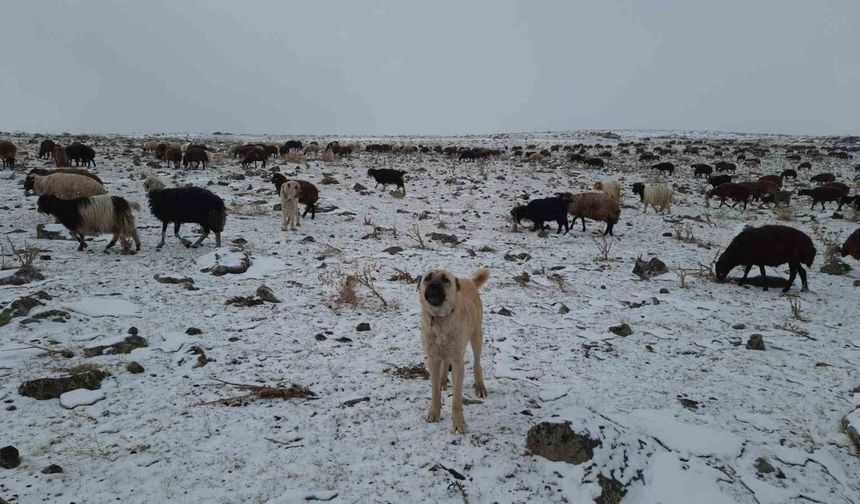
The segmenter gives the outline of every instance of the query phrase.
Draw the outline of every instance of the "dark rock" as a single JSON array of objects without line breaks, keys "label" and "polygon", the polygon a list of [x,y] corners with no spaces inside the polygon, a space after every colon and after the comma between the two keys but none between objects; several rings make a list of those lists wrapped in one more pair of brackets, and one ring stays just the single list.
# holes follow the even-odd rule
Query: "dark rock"
[{"label": "dark rock", "polygon": [[229,298],[226,302],[226,304],[235,306],[248,307],[257,306],[263,304],[264,302],[263,300],[255,296],[236,296]]},{"label": "dark rock", "polygon": [[[204,351],[200,346],[194,345],[186,350],[186,354],[190,354],[197,357],[196,362],[192,368],[198,368],[204,366],[210,362],[214,362],[214,360],[207,357]],[[178,364],[181,365],[185,362],[185,357],[179,360]]]},{"label": "dark rock", "polygon": [[541,456],[551,461],[557,462],[562,461],[574,464],[580,464],[592,459],[594,447],[600,446],[600,442],[585,435],[578,434],[571,429],[569,423],[560,423],[542,422],[530,428],[527,434],[526,445],[527,451],[535,455]]},{"label": "dark rock", "polygon": [[135,349],[149,346],[148,345],[148,341],[143,337],[135,335],[129,335],[118,343],[107,345],[97,346],[84,349],[84,357],[92,357],[107,354],[127,354]]},{"label": "dark rock", "polygon": [[135,361],[131,361],[126,365],[126,369],[129,373],[134,374],[139,374],[145,371],[144,367],[139,363]]},{"label": "dark rock", "polygon": [[305,236],[301,241],[304,243],[315,243],[316,241],[314,237],[312,236]]},{"label": "dark rock", "polygon": [[772,473],[776,470],[774,466],[768,462],[768,460],[762,457],[758,457],[754,463],[754,467],[758,473],[763,474],[768,474]]},{"label": "dark rock", "polygon": [[30,317],[20,321],[19,324],[25,325],[39,322],[46,319],[51,319],[52,322],[65,323],[71,316],[69,313],[63,310],[53,309],[51,310],[47,310],[37,313]]},{"label": "dark rock", "polygon": [[63,473],[64,471],[62,467],[56,464],[51,464],[46,467],[42,469],[41,473],[44,474],[56,474]]},{"label": "dark rock", "polygon": [[324,335],[320,333],[319,333],[314,336],[314,337],[316,341],[323,341],[327,340],[327,337]]},{"label": "dark rock", "polygon": [[699,402],[688,398],[680,397],[678,399],[682,406],[692,411],[697,411],[699,407]]},{"label": "dark rock", "polygon": [[68,240],[72,238],[64,233],[60,231],[47,231],[44,224],[38,224],[36,230],[36,239],[55,240]]},{"label": "dark rock", "polygon": [[501,308],[495,312],[496,314],[508,317],[512,316],[513,314],[511,311],[504,307]]},{"label": "dark rock", "polygon": [[383,250],[383,252],[393,255],[403,251],[404,250],[402,247],[398,246],[393,246]]},{"label": "dark rock", "polygon": [[456,245],[460,242],[456,236],[452,234],[447,234],[434,232],[426,233],[426,237],[431,240],[436,241],[447,244]]},{"label": "dark rock", "polygon": [[359,332],[363,332],[372,330],[370,324],[366,322],[362,322],[357,325],[356,330]]},{"label": "dark rock", "polygon": [[50,300],[51,296],[47,295],[44,291],[39,291],[28,296],[25,296],[11,302],[8,307],[0,311],[0,327],[9,324],[13,318],[25,316],[29,313],[31,309],[44,304],[39,300]]},{"label": "dark rock", "polygon": [[281,300],[275,296],[274,292],[268,287],[266,285],[262,285],[256,289],[256,295],[262,300],[266,302],[273,303],[281,303]]},{"label": "dark rock", "polygon": [[321,185],[334,185],[339,184],[339,181],[335,178],[331,176],[325,174],[323,178],[320,182]]},{"label": "dark rock", "polygon": [[504,259],[508,261],[529,261],[532,257],[527,253],[524,252],[519,254],[507,253],[504,255]]},{"label": "dark rock", "polygon": [[0,285],[13,285],[17,286],[26,284],[35,281],[40,281],[45,279],[44,275],[31,265],[26,265],[18,269],[15,273],[10,276],[0,279]]},{"label": "dark rock", "polygon": [[648,279],[668,272],[668,269],[664,262],[655,257],[653,257],[647,262],[637,258],[634,266],[633,273],[643,279]]},{"label": "dark rock", "polygon": [[370,397],[363,397],[359,398],[353,399],[343,402],[340,407],[351,407],[362,402],[366,402],[370,401]]},{"label": "dark rock", "polygon": [[281,211],[282,209],[283,208],[281,203],[277,203],[273,205],[273,210],[276,211]]},{"label": "dark rock", "polygon": [[566,305],[563,303],[557,303],[560,305],[558,311],[559,314],[566,314],[570,312],[570,308]]},{"label": "dark rock", "polygon": [[615,326],[611,326],[608,330],[612,333],[622,337],[626,337],[633,334],[633,330],[629,325],[625,323],[620,324]]},{"label": "dark rock", "polygon": [[12,469],[16,467],[20,464],[20,458],[19,451],[13,446],[6,446],[0,449],[0,467],[8,469]]},{"label": "dark rock", "polygon": [[334,340],[341,343],[350,343],[354,341],[350,338],[346,337],[339,337]]},{"label": "dark rock", "polygon": [[852,424],[849,420],[850,413],[844,417],[842,421],[842,425],[845,432],[848,436],[853,442],[857,450],[860,451],[860,430],[860,426],[855,423]]},{"label": "dark rock", "polygon": [[154,277],[157,282],[165,284],[179,284],[184,286],[188,290],[194,290],[194,280],[189,277],[163,277],[157,274]]},{"label": "dark rock", "polygon": [[63,377],[55,378],[44,378],[27,381],[21,384],[18,390],[19,394],[39,400],[55,399],[64,393],[73,390],[84,388],[90,390],[96,390],[100,388],[102,380],[108,375],[105,372],[97,369],[92,369],[85,372]]},{"label": "dark rock", "polygon": [[188,335],[192,336],[202,334],[202,330],[196,327],[188,327],[185,332]]},{"label": "dark rock", "polygon": [[851,266],[840,260],[838,260],[833,262],[825,264],[821,266],[820,271],[826,274],[833,275],[845,275],[851,270]]},{"label": "dark rock", "polygon": [[239,262],[239,264],[229,265],[225,265],[219,264],[203,270],[202,271],[211,273],[212,275],[219,276],[223,276],[227,274],[240,274],[246,272],[251,264],[251,259],[247,252],[243,252],[243,257]]},{"label": "dark rock", "polygon": [[355,183],[352,189],[357,192],[360,192],[367,191],[367,187],[359,183]]},{"label": "dark rock", "polygon": [[746,348],[752,350],[756,350],[765,351],[765,345],[762,334],[752,334],[749,338],[746,344]]},{"label": "dark rock", "polygon": [[668,294],[671,292],[666,288],[661,288],[659,291],[660,294]]},{"label": "dark rock", "polygon": [[740,323],[732,325],[732,329],[738,330],[742,330],[746,328],[746,325],[742,323]]},{"label": "dark rock", "polygon": [[130,335],[137,335],[139,332],[138,328],[137,328],[134,326],[133,326],[129,328],[127,332]]},{"label": "dark rock", "polygon": [[619,504],[627,492],[623,484],[614,479],[605,478],[603,475],[598,475],[598,483],[602,490],[601,495],[595,498],[594,503],[597,504]]}]

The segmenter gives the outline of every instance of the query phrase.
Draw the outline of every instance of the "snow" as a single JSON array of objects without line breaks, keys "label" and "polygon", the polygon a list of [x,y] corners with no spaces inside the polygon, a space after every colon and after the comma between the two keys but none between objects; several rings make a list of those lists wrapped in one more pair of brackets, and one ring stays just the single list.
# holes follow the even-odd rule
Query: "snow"
[{"label": "snow", "polygon": [[105,393],[101,390],[77,389],[61,394],[59,399],[61,407],[68,409],[73,409],[80,406],[89,406],[105,399],[106,397]]},{"label": "snow", "polygon": [[[451,473],[436,466],[457,470],[470,502],[588,502],[600,493],[598,475],[627,484],[625,504],[655,502],[858,502],[860,465],[856,449],[842,430],[842,418],[859,425],[860,339],[848,329],[858,327],[859,263],[845,276],[822,275],[824,236],[841,243],[858,225],[847,211],[843,219],[831,219],[833,209],[810,211],[806,198],[794,198],[792,225],[812,235],[819,253],[809,274],[811,292],[790,291],[801,302],[801,319],[794,318],[783,294],[689,274],[683,289],[675,270],[707,265],[743,226],[778,222],[772,210],[753,203],[746,212],[706,207],[688,163],[676,161],[676,200],[671,216],[644,214],[628,187],[635,181],[666,181],[630,156],[615,156],[603,172],[555,160],[542,166],[508,158],[463,164],[438,155],[357,155],[328,164],[272,162],[282,171],[317,183],[329,172],[341,183],[319,186],[321,210],[297,232],[282,232],[269,168],[245,173],[221,153],[208,170],[155,170],[167,184],[206,186],[232,206],[255,204],[268,211],[258,215],[229,214],[219,250],[210,236],[198,249],[188,249],[169,233],[164,248],[155,251],[162,225],[148,211],[141,174],[126,151],[140,153],[140,138],[93,136],[101,176],[112,193],[142,204],[135,216],[143,243],[141,252],[128,256],[94,247],[80,253],[72,240],[35,240],[36,224],[53,224],[22,192],[20,183],[28,169],[43,166],[32,155],[14,170],[0,169],[0,198],[8,202],[0,227],[17,245],[24,239],[52,259],[35,261],[47,280],[34,285],[0,287],[0,310],[14,300],[42,289],[54,298],[31,312],[65,308],[77,312],[64,323],[18,324],[19,318],[0,328],[0,390],[2,431],[30,462],[3,474],[2,497],[22,502],[307,502],[309,496],[334,502],[464,502]],[[483,265],[492,272],[481,292],[484,308],[483,373],[490,395],[477,401],[472,388],[472,351],[466,352],[465,415],[470,431],[463,436],[450,433],[450,390],[443,395],[443,422],[428,425],[423,419],[430,393],[427,380],[398,378],[385,369],[422,363],[415,284],[395,279],[401,271],[413,276],[439,266],[466,277]],[[600,224],[589,222],[565,235],[511,232],[508,213],[521,195],[546,196],[560,190],[583,191],[604,178],[618,178],[624,188],[622,213],[607,261],[597,259]],[[21,381],[63,374],[84,363],[109,371],[96,403],[69,411],[56,401],[37,401],[17,394]],[[602,440],[591,461],[575,466],[525,454],[526,432],[539,421],[568,422]],[[773,143],[761,170],[738,168],[744,178],[795,167],[776,144],[825,142],[816,138],[622,131],[624,142],[651,137],[650,145],[688,138]],[[391,141],[437,145],[616,144],[589,131],[491,137],[361,138],[365,142]],[[253,400],[231,407],[209,402],[248,393],[219,382],[308,386],[318,397],[298,400]],[[361,285],[356,308],[335,304],[340,278],[369,268],[387,307]],[[83,358],[85,347],[120,341],[134,325],[151,346],[126,354]],[[365,172],[375,166],[409,171],[404,198],[373,187]],[[246,307],[226,305],[228,298],[252,295],[263,282],[284,302]],[[647,282],[631,274],[635,258],[663,259],[671,271]],[[815,161],[814,172],[830,171],[856,188],[854,159]],[[428,241],[422,250],[410,235],[412,229],[456,235],[463,243],[453,246]],[[238,265],[246,252],[253,261],[247,272],[217,277],[200,271],[218,263]],[[193,277],[196,290],[155,281],[154,276]],[[73,477],[47,478],[38,471],[50,463],[61,463]],[[689,223],[698,244],[662,235]],[[764,457],[786,477],[756,473],[756,458]],[[763,334],[767,351],[746,350],[745,341],[753,333]],[[281,143],[284,137],[236,136],[224,141]],[[608,331],[617,324],[628,323],[634,332],[623,338]],[[199,368],[190,346],[199,346],[211,361]],[[11,135],[18,147],[32,151],[28,135]],[[71,359],[29,346],[73,350]],[[140,375],[125,371],[132,359],[146,368]],[[197,226],[183,225],[182,235],[196,240]],[[811,173],[804,171],[790,189],[804,187]],[[382,251],[393,245],[405,249],[394,256]],[[531,277],[524,286],[513,279],[525,272]],[[355,331],[361,322],[371,323],[371,332]],[[366,397],[370,399],[347,408],[343,402]],[[369,187],[365,195],[352,189],[357,182]],[[768,269],[786,279],[787,267]],[[528,252],[529,260],[504,258]]]}]

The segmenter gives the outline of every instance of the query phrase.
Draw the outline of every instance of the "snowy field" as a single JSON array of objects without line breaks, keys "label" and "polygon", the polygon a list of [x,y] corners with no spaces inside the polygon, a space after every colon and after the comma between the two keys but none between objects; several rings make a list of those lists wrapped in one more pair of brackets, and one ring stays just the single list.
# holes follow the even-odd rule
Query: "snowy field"
[{"label": "snowy field", "polygon": [[[430,502],[589,502],[602,494],[601,482],[611,479],[625,488],[624,503],[860,503],[860,458],[844,425],[860,423],[860,394],[860,264],[846,257],[853,269],[845,275],[822,274],[827,240],[841,244],[858,225],[849,209],[834,219],[835,205],[810,211],[808,197],[793,197],[791,221],[779,221],[774,210],[754,203],[745,211],[704,206],[703,181],[693,179],[690,163],[716,161],[707,154],[679,161],[683,138],[726,144],[724,158],[733,162],[739,142],[753,142],[770,149],[759,169],[739,166],[738,181],[797,167],[782,146],[792,144],[836,145],[836,139],[621,131],[619,139],[586,132],[485,137],[350,139],[344,141],[483,146],[601,144],[614,153],[603,170],[565,162],[562,151],[537,164],[507,155],[467,164],[441,154],[357,154],[331,162],[272,163],[284,174],[313,182],[320,188],[320,210],[295,233],[283,232],[269,168],[243,170],[223,152],[235,142],[284,142],[284,137],[198,137],[220,152],[208,170],[154,169],[168,185],[199,184],[220,195],[231,209],[220,250],[210,236],[200,249],[187,249],[168,233],[167,246],[156,252],[161,225],[148,211],[142,178],[158,161],[141,149],[143,137],[92,137],[82,140],[96,149],[97,172],[110,192],[143,205],[136,217],[144,248],[135,256],[101,252],[110,236],[96,237],[84,253],[70,239],[36,239],[37,224],[67,232],[36,211],[36,198],[22,195],[26,171],[50,164],[35,158],[41,135],[3,135],[19,146],[19,166],[0,171],[0,229],[7,277],[15,271],[9,243],[39,247],[35,265],[45,279],[0,289],[0,311],[18,299],[43,290],[49,297],[0,328],[0,446],[15,445],[22,459],[18,468],[0,470],[0,498],[10,503],[170,503]],[[443,421],[431,424],[423,419],[430,395],[428,380],[396,371],[423,363],[414,277],[435,267],[468,277],[482,265],[492,272],[481,292],[485,308],[483,365],[488,397],[475,398],[468,351],[465,384],[467,435],[451,434],[450,396],[443,393]],[[716,282],[706,273],[716,255],[746,225],[789,224],[812,235],[819,253],[809,275],[810,292],[800,293],[799,279],[787,297],[775,290]],[[577,224],[567,236],[510,230],[509,210],[526,199],[589,190],[596,181],[614,178],[623,183],[623,209],[605,260],[600,252],[602,223]],[[551,461],[526,451],[526,432],[541,421],[562,422],[600,442],[589,461],[579,464]],[[107,372],[98,390],[73,390],[56,399],[38,400],[18,394],[21,383],[83,370]],[[676,174],[664,179],[632,153],[619,155],[618,141],[675,147]],[[629,186],[638,181],[676,185],[672,215],[645,214]],[[858,192],[857,155],[852,159],[823,158],[786,185],[789,191],[808,186],[811,174],[831,171]],[[224,382],[273,386],[303,385],[314,394],[301,399],[263,398]],[[407,170],[406,194],[374,187],[366,169],[384,167]],[[356,306],[337,302],[344,278],[369,272],[378,295],[358,284]],[[636,259],[661,258],[670,271],[646,281],[631,273]],[[148,345],[123,354],[90,350],[122,341],[133,326]],[[246,257],[252,262],[246,273],[216,276],[202,270]],[[235,296],[254,296],[259,286],[267,285],[281,303],[228,304]],[[752,334],[763,335],[765,351],[746,348]],[[633,330],[625,337],[608,330],[621,323]],[[456,236],[456,243],[429,237],[430,232]],[[787,279],[787,265],[767,272]],[[51,463],[62,467],[62,473],[43,474]],[[183,235],[196,236],[196,226],[184,225]],[[145,371],[128,371],[133,360]]]}]

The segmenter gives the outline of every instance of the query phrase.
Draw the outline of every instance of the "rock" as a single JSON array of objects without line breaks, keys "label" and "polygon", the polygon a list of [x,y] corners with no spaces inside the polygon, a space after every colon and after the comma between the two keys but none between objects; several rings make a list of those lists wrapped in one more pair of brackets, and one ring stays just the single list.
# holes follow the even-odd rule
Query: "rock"
[{"label": "rock", "polygon": [[369,190],[365,186],[359,183],[355,183],[352,189],[357,192],[361,192]]},{"label": "rock", "polygon": [[758,473],[763,474],[767,474],[775,472],[776,469],[763,457],[759,457],[755,460],[754,467]]},{"label": "rock", "polygon": [[608,330],[612,333],[622,337],[626,337],[633,334],[633,330],[629,325],[625,323],[620,324],[615,326],[611,326]]},{"label": "rock", "polygon": [[[190,354],[197,357],[196,362],[193,366],[193,368],[198,368],[204,366],[210,362],[214,362],[214,360],[207,357],[204,351],[200,346],[194,345],[186,350],[186,354]],[[178,365],[182,365],[185,361],[185,356],[178,361]]]},{"label": "rock", "polygon": [[0,285],[13,285],[17,286],[26,284],[35,281],[40,281],[45,279],[44,275],[40,273],[37,269],[30,265],[20,267],[13,275],[0,279]]},{"label": "rock", "polygon": [[70,318],[70,314],[63,310],[51,309],[53,310],[47,310],[37,313],[30,317],[22,320],[18,323],[25,325],[39,322],[46,319],[51,319],[52,322],[65,323]]},{"label": "rock", "polygon": [[372,330],[370,324],[366,322],[362,322],[357,325],[356,330],[359,332],[364,332]]},{"label": "rock", "polygon": [[127,354],[136,348],[148,347],[148,341],[143,337],[136,335],[129,335],[119,342],[106,345],[95,346],[89,347],[84,349],[84,357],[92,357],[107,354]]},{"label": "rock", "polygon": [[343,336],[345,337],[339,337],[334,340],[341,343],[351,343],[353,340],[350,338]]},{"label": "rock", "polygon": [[853,285],[855,287],[860,287],[860,280],[854,280]]},{"label": "rock", "polygon": [[820,271],[826,274],[833,275],[845,275],[851,270],[851,266],[840,260],[829,263],[827,263],[820,268]]},{"label": "rock", "polygon": [[402,247],[398,246],[393,246],[383,250],[383,252],[393,255],[403,251],[404,250]]},{"label": "rock", "polygon": [[20,317],[27,315],[31,309],[44,304],[39,300],[49,300],[52,298],[42,290],[28,296],[25,296],[11,302],[8,307],[0,312],[0,327],[9,324],[13,318]]},{"label": "rock", "polygon": [[126,369],[129,373],[134,374],[139,374],[145,371],[143,366],[139,363],[135,361],[131,361],[126,365]]},{"label": "rock", "polygon": [[359,398],[353,399],[343,402],[340,407],[351,407],[362,402],[366,402],[370,401],[370,397],[363,397]]},{"label": "rock", "polygon": [[61,406],[66,409],[73,409],[80,406],[88,406],[105,399],[106,397],[105,393],[100,390],[77,389],[61,394],[59,398]]},{"label": "rock", "polygon": [[137,335],[139,331],[135,326],[131,326],[128,330],[127,333],[130,335]]},{"label": "rock", "polygon": [[264,302],[263,300],[255,296],[235,296],[226,300],[226,304],[235,306],[248,307],[257,306],[263,304]]},{"label": "rock", "polygon": [[600,444],[597,440],[592,439],[586,435],[580,435],[573,431],[568,423],[560,423],[542,422],[530,428],[527,434],[526,445],[527,451],[555,462],[562,461],[577,465],[591,460],[593,456],[593,449]]},{"label": "rock", "polygon": [[857,450],[860,451],[860,408],[857,408],[844,417],[842,421],[842,425],[844,430],[848,436],[853,442]]},{"label": "rock", "polygon": [[320,182],[321,185],[334,185],[339,184],[339,181],[335,178],[329,175],[324,175],[323,179]]},{"label": "rock", "polygon": [[0,449],[0,467],[7,469],[12,469],[16,467],[20,464],[20,455],[18,450],[13,446],[6,446]]},{"label": "rock", "polygon": [[59,224],[46,225],[44,224],[38,224],[36,230],[36,239],[55,240],[69,240],[70,238],[66,232],[65,227]]},{"label": "rock", "polygon": [[185,331],[186,335],[192,336],[202,334],[202,330],[196,327],[188,327]]},{"label": "rock", "polygon": [[763,336],[760,334],[752,334],[749,338],[746,344],[746,348],[752,350],[756,350],[765,351],[765,345],[763,340]]},{"label": "rock", "polygon": [[281,203],[277,203],[273,205],[273,211],[275,211],[280,212],[282,209],[283,208]]},{"label": "rock", "polygon": [[524,252],[519,254],[507,253],[504,255],[504,259],[508,261],[529,261],[532,257],[527,253]]},{"label": "rock", "polygon": [[157,274],[154,277],[157,282],[165,284],[179,284],[184,286],[188,290],[197,290],[194,286],[194,280],[189,277],[167,276],[161,276]]},{"label": "rock", "polygon": [[732,325],[732,329],[738,330],[742,330],[746,328],[746,325],[742,323],[740,323]]},{"label": "rock", "polygon": [[660,294],[668,294],[671,292],[666,288],[661,288],[659,291]]},{"label": "rock", "polygon": [[557,303],[560,305],[558,311],[559,314],[566,314],[570,312],[570,308],[566,305],[563,303]]},{"label": "rock", "polygon": [[44,474],[59,474],[64,472],[63,468],[60,466],[56,464],[51,464],[42,469],[41,473]]},{"label": "rock", "polygon": [[327,340],[327,337],[324,335],[320,333],[319,333],[314,336],[314,337],[316,341],[323,341]]},{"label": "rock", "polygon": [[105,372],[97,369],[92,369],[85,372],[63,377],[55,378],[44,378],[27,381],[22,383],[19,387],[18,391],[20,395],[31,397],[38,400],[43,400],[59,398],[64,393],[78,389],[84,389],[95,390],[100,388],[102,380],[108,375]]},{"label": "rock", "polygon": [[266,302],[273,303],[281,303],[281,300],[275,296],[274,292],[268,287],[266,285],[262,285],[256,289],[256,295],[262,300]]},{"label": "rock", "polygon": [[619,504],[627,492],[623,484],[614,479],[605,478],[603,475],[598,475],[598,483],[602,490],[601,495],[594,499],[594,504]]},{"label": "rock", "polygon": [[216,276],[223,276],[227,274],[238,274],[245,273],[251,265],[251,260],[249,254],[242,250],[232,249],[225,252],[217,250],[198,259],[196,264],[203,266],[201,271],[210,273]]},{"label": "rock", "polygon": [[647,262],[637,258],[634,266],[633,273],[643,279],[648,279],[668,272],[668,269],[664,262],[656,257],[653,257]]},{"label": "rock", "polygon": [[456,236],[452,234],[448,234],[433,232],[425,234],[427,235],[425,236],[431,240],[436,241],[447,244],[456,245],[460,242]]}]

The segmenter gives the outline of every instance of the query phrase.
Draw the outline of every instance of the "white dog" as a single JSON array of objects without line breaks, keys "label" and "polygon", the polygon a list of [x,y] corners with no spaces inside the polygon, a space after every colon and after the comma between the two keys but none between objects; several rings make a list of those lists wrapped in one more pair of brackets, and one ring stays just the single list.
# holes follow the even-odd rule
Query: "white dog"
[{"label": "white dog", "polygon": [[282,217],[283,219],[282,230],[287,231],[289,228],[295,231],[297,226],[301,227],[300,218],[300,214],[298,204],[301,190],[299,182],[292,180],[288,180],[282,184],[280,191],[281,202],[282,206]]}]

